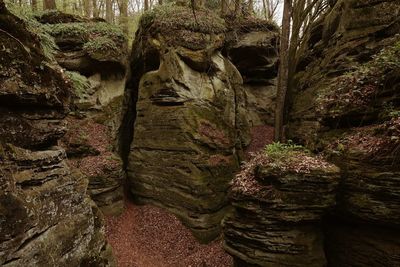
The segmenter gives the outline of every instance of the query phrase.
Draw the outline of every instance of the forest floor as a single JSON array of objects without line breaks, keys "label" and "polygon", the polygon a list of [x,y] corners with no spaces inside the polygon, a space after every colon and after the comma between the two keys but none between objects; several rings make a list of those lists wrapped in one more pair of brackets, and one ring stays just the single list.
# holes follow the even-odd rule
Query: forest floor
[{"label": "forest floor", "polygon": [[[107,217],[106,230],[107,238],[112,247],[118,263],[118,267],[229,267],[233,265],[233,258],[225,252],[222,247],[222,241],[218,240],[206,245],[199,244],[197,240],[193,237],[191,233],[175,216],[160,208],[148,205],[142,206],[135,205],[127,197],[124,213],[116,217]],[[256,152],[264,148],[266,144],[272,143],[274,131],[273,127],[267,126],[258,126],[251,129],[252,142],[246,150],[246,158],[250,158],[252,153]]]},{"label": "forest floor", "polygon": [[232,266],[233,262],[232,258],[222,249],[222,241],[218,240],[206,245],[199,244],[197,240],[193,237],[191,233],[175,216],[160,208],[147,205],[143,206],[137,206],[127,199],[125,209],[122,215],[115,217],[108,217],[106,231],[108,241],[111,245],[119,267],[227,267]]}]

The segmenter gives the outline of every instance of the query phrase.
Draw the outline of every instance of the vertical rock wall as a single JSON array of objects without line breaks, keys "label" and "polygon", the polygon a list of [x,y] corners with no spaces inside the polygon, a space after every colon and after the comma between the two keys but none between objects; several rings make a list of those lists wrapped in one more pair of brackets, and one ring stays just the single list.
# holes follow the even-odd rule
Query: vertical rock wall
[{"label": "vertical rock wall", "polygon": [[400,82],[399,78],[400,48],[400,5],[399,1],[338,1],[321,20],[314,25],[306,43],[301,49],[303,54],[297,67],[289,127],[290,137],[314,149],[323,150],[342,168],[342,180],[338,192],[338,204],[335,212],[326,221],[326,245],[325,252],[330,266],[398,266],[400,262],[399,224],[400,208],[399,137]]},{"label": "vertical rock wall", "polygon": [[86,193],[87,181],[80,173],[72,170],[67,166],[65,151],[57,146],[57,142],[64,134],[66,130],[64,120],[70,103],[71,87],[63,75],[60,68],[52,64],[44,57],[38,37],[28,30],[28,24],[8,12],[1,0],[0,5],[0,42],[3,48],[0,52],[0,219],[0,266],[113,266],[112,255],[104,237],[104,227],[101,213]]},{"label": "vertical rock wall", "polygon": [[68,131],[62,140],[62,144],[67,153],[69,164],[81,170],[89,179],[88,193],[105,215],[115,215],[121,213],[124,206],[123,186],[125,176],[123,170],[122,161],[115,151],[117,135],[117,130],[121,121],[121,110],[127,70],[127,58],[128,52],[127,41],[122,31],[117,27],[102,21],[96,21],[81,17],[56,11],[48,11],[35,18],[41,23],[45,25],[59,49],[55,57],[57,61],[65,70],[66,74],[74,87],[71,110],[67,119]]},{"label": "vertical rock wall", "polygon": [[[132,73],[126,91],[126,106],[125,119],[121,129],[121,151],[126,157],[127,172],[131,192],[141,202],[150,203],[164,207],[176,214],[193,232],[199,240],[206,242],[218,236],[220,229],[220,223],[228,208],[226,195],[229,183],[238,169],[242,154],[242,147],[250,144],[247,93],[243,85],[242,75],[227,57],[225,52],[235,57],[240,51],[263,51],[263,59],[254,69],[259,68],[261,72],[275,64],[273,53],[266,48],[276,34],[276,28],[269,23],[260,24],[259,31],[253,34],[250,39],[242,36],[240,40],[246,39],[245,43],[235,44],[241,41],[236,39],[229,43],[228,49],[225,21],[208,10],[198,10],[194,20],[192,11],[185,7],[171,7],[167,6],[147,13],[142,18],[133,46],[131,61]],[[237,63],[243,68],[241,59],[237,58]],[[254,107],[253,113],[261,112]],[[271,35],[266,31],[274,31]]]}]

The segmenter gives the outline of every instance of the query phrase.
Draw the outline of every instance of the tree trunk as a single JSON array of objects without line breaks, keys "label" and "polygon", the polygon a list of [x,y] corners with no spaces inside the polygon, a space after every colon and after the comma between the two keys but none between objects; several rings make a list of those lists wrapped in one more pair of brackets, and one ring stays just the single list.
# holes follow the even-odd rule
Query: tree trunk
[{"label": "tree trunk", "polygon": [[91,17],[91,0],[83,0],[84,6],[84,15],[89,18]]},{"label": "tree trunk", "polygon": [[158,0],[158,4],[161,5],[163,4],[163,0]]},{"label": "tree trunk", "polygon": [[95,18],[99,17],[100,11],[100,10],[97,3],[98,0],[92,0],[92,1],[93,17],[97,17]]},{"label": "tree trunk", "polygon": [[67,0],[63,0],[62,2],[63,6],[63,11],[66,12],[67,10],[68,3]]},{"label": "tree trunk", "polygon": [[241,7],[241,0],[235,0],[234,5],[235,3],[234,8],[235,6],[234,12],[235,16],[239,16],[240,11]]},{"label": "tree trunk", "polygon": [[252,15],[254,10],[254,7],[253,0],[248,0],[248,9],[247,11],[249,15]]},{"label": "tree trunk", "polygon": [[112,6],[112,0],[106,0],[106,21],[110,23],[112,23],[112,11],[113,13]]},{"label": "tree trunk", "polygon": [[227,1],[229,0],[221,0],[221,14],[224,15],[227,13],[227,6],[228,8]]},{"label": "tree trunk", "polygon": [[43,3],[43,9],[46,10],[51,10],[56,9],[56,4],[55,0],[44,0]]},{"label": "tree trunk", "polygon": [[120,22],[122,25],[123,31],[127,37],[129,33],[128,24],[128,0],[122,0],[121,6],[120,9]]},{"label": "tree trunk", "polygon": [[32,11],[35,11],[33,12],[37,11],[37,0],[32,0],[31,3]]},{"label": "tree trunk", "polygon": [[288,86],[289,59],[288,54],[290,31],[290,26],[291,14],[292,0],[284,0],[284,6],[282,22],[282,31],[280,43],[280,64],[278,78],[277,96],[277,100],[275,114],[275,141],[284,142],[284,125],[285,105],[286,97]]},{"label": "tree trunk", "polygon": [[149,0],[144,0],[144,11],[147,11],[149,8]]}]

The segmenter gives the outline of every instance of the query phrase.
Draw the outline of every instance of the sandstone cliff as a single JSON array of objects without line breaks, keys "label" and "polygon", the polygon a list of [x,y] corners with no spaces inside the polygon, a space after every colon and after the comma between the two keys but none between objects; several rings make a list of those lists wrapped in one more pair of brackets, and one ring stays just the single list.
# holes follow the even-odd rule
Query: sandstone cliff
[{"label": "sandstone cliff", "polygon": [[66,130],[63,119],[68,111],[71,98],[71,86],[59,66],[55,65],[46,58],[39,35],[32,33],[30,25],[12,14],[6,9],[4,3],[0,0],[0,42],[2,46],[0,53],[1,62],[0,71],[0,199],[0,266],[113,266],[111,252],[105,240],[102,215],[86,193],[87,181],[82,174],[67,167],[65,150],[57,146],[58,141],[64,134]]},{"label": "sandstone cliff", "polygon": [[[176,7],[166,6],[144,14],[134,41],[130,62],[132,75],[127,84],[125,117],[121,130],[121,152],[126,159],[127,173],[131,191],[138,201],[162,206],[179,216],[200,241],[207,242],[219,235],[220,223],[228,208],[226,195],[229,183],[237,170],[243,154],[241,149],[249,144],[250,117],[247,111],[248,97],[252,92],[243,87],[243,78],[237,67],[245,74],[248,66],[254,67],[247,76],[247,82],[260,82],[261,91],[268,91],[269,79],[258,80],[266,68],[275,68],[276,56],[269,47],[278,33],[275,26],[265,21],[259,22],[258,31],[252,34],[241,29],[235,29],[241,38],[227,40],[233,36],[233,27],[228,29],[224,20],[209,10],[197,10],[195,19],[191,10],[185,7]],[[245,66],[239,56],[242,51],[262,51],[263,59],[256,64]],[[264,115],[253,104],[253,117],[257,118],[257,123],[263,123]],[[273,81],[274,73],[269,77]],[[227,31],[232,34],[228,38]]]},{"label": "sandstone cliff", "polygon": [[54,59],[66,70],[66,74],[73,86],[73,96],[71,106],[71,111],[66,121],[68,125],[68,130],[62,141],[62,146],[66,149],[69,164],[81,170],[89,179],[88,191],[91,197],[105,214],[120,214],[123,209],[123,186],[125,177],[122,166],[122,161],[115,151],[117,131],[121,121],[121,110],[127,70],[127,41],[122,31],[117,27],[103,21],[96,21],[78,16],[55,11],[48,11],[35,17],[45,28],[54,39],[58,49]]},{"label": "sandstone cliff", "polygon": [[[328,191],[318,193],[314,190],[328,189],[322,184],[309,185],[313,178],[315,183],[324,183],[324,179],[311,171],[311,180],[302,180],[299,172],[287,181],[285,172],[275,175],[275,171],[264,167],[271,162],[248,163],[233,184],[230,199],[234,206],[234,213],[225,218],[224,229],[227,250],[236,257],[237,266],[396,266],[400,264],[399,220],[400,164],[400,130],[400,79],[400,38],[400,5],[399,1],[380,1],[340,0],[331,2],[331,7],[311,28],[306,37],[306,41],[300,48],[300,58],[296,68],[291,94],[288,130],[289,138],[317,152],[323,153],[329,161],[340,167],[340,180],[336,177],[338,184],[332,184]],[[257,180],[249,185],[263,185],[261,192],[268,195],[260,198],[255,194],[245,194],[237,182],[252,164],[260,167],[250,173]],[[292,191],[297,196],[313,192],[312,199],[305,196],[289,202],[284,196]],[[272,189],[284,189],[284,194],[267,194]],[[325,216],[303,217],[304,213],[311,214],[316,212]],[[324,202],[329,197],[337,202]],[[273,224],[277,219],[279,224]]]}]

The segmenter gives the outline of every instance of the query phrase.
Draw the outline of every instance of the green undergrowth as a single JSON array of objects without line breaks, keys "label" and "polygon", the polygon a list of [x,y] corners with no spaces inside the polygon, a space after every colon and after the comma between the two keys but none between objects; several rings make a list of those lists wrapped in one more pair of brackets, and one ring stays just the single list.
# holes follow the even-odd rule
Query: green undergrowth
[{"label": "green undergrowth", "polygon": [[75,95],[79,98],[83,98],[83,97],[90,88],[90,86],[91,86],[89,81],[86,77],[82,75],[77,72],[71,71],[66,71],[65,73],[67,77],[70,81],[71,82],[74,89]]},{"label": "green undergrowth", "polygon": [[37,21],[34,17],[35,14],[30,9],[23,8],[15,4],[9,3],[7,7],[11,13],[21,19],[26,23],[27,29],[30,33],[34,34],[38,38],[43,54],[47,60],[51,61],[55,61],[54,55],[56,54],[57,46],[54,39],[49,32],[47,27]]},{"label": "green undergrowth", "polygon": [[70,22],[72,23],[50,24],[45,25],[51,35],[57,39],[66,40],[71,39],[83,43],[83,49],[90,55],[99,60],[106,59],[109,57],[119,57],[123,53],[125,45],[127,44],[127,40],[122,30],[117,26],[104,22]]},{"label": "green undergrowth", "polygon": [[171,4],[165,4],[167,5],[158,6],[151,10],[144,13],[141,17],[139,24],[145,30],[149,29],[152,32],[167,32],[173,30],[186,30],[204,33],[221,33],[226,31],[226,27],[225,22],[219,15],[212,11],[204,8],[193,11],[191,8],[183,6],[178,6]]},{"label": "green undergrowth", "polygon": [[51,34],[56,37],[64,38],[69,37],[76,38],[80,38],[85,42],[89,41],[94,38],[99,37],[103,37],[111,39],[115,42],[120,43],[124,42],[126,39],[122,31],[118,26],[114,25],[104,22],[70,22],[72,23],[49,24],[45,24]]},{"label": "green undergrowth", "polygon": [[267,145],[264,149],[264,151],[267,156],[275,159],[280,158],[287,157],[293,154],[294,153],[300,152],[305,153],[310,153],[307,149],[300,145],[297,145],[290,140],[286,143],[274,142],[274,143]]}]

